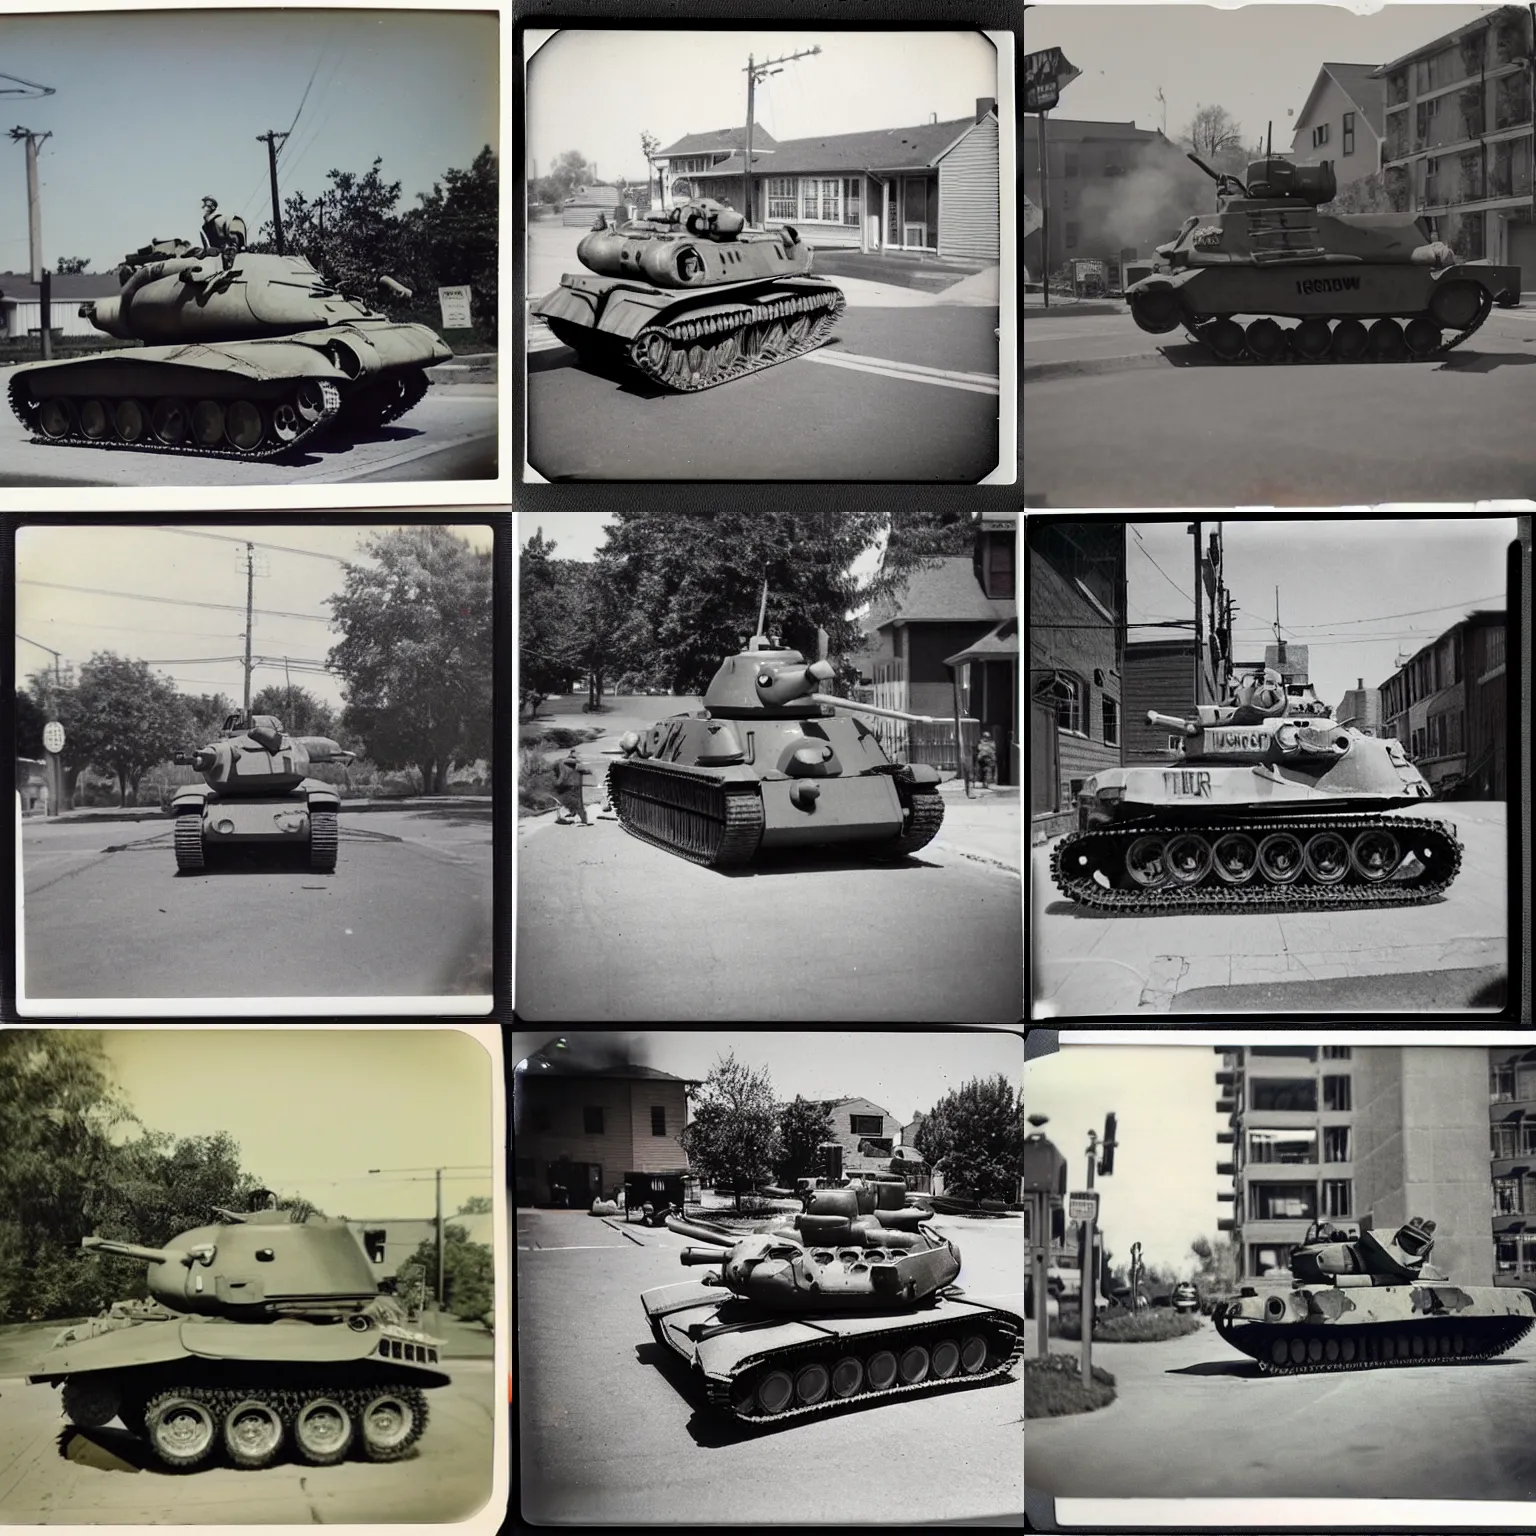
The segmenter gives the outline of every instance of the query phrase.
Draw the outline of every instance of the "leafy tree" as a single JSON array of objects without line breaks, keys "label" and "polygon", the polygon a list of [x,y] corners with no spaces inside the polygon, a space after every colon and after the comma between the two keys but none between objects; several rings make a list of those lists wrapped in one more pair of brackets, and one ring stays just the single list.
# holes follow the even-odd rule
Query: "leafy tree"
[{"label": "leafy tree", "polygon": [[498,265],[498,173],[495,155],[487,144],[467,170],[449,169],[430,192],[417,195],[421,207],[404,215],[404,237],[415,255],[414,270],[419,279],[430,275],[432,286],[470,285],[472,317],[494,344],[497,334],[499,282]]},{"label": "leafy tree", "polygon": [[642,129],[640,136],[643,151],[647,159],[648,173],[646,188],[648,201],[650,197],[652,186],[655,180],[654,157],[661,147],[660,141],[654,134]]},{"label": "leafy tree", "polygon": [[1219,1238],[1213,1241],[1202,1235],[1191,1241],[1190,1249],[1197,1261],[1198,1269],[1196,1280],[1202,1294],[1234,1294],[1238,1288],[1238,1257],[1235,1245],[1227,1239]]},{"label": "leafy tree", "polygon": [[[443,1296],[438,1303],[463,1319],[477,1318],[492,1308],[494,1299],[494,1263],[490,1245],[470,1242],[467,1228],[448,1221],[443,1228]],[[423,1266],[428,1294],[435,1292],[437,1272],[437,1245],[435,1236],[423,1241],[413,1255],[396,1270],[403,1281],[411,1265]]]},{"label": "leafy tree", "polygon": [[974,1079],[942,1098],[918,1128],[918,1149],[929,1164],[943,1172],[946,1190],[967,1199],[990,1198],[1010,1202],[1017,1198],[1018,1182],[1023,1167],[1023,1127],[1018,1111],[1016,1091],[1001,1072],[988,1079]]},{"label": "leafy tree", "polygon": [[492,595],[490,554],[477,552],[442,526],[398,529],[370,540],[368,548],[378,561],[377,567],[345,566],[345,591],[328,599],[345,638],[329,651],[327,664],[341,676],[347,704],[341,724],[366,741],[368,754],[383,768],[413,765],[421,771],[424,793],[443,793],[449,767],[491,757],[492,711]]},{"label": "leafy tree", "polygon": [[151,671],[145,661],[125,659],[111,652],[97,652],[82,667],[73,703],[72,720],[66,724],[66,746],[72,736],[75,750],[83,761],[117,775],[121,804],[126,806],[145,770],[167,759],[181,742],[187,723],[185,706],[171,681]]},{"label": "leafy tree", "polygon": [[183,703],[186,708],[190,723],[190,740],[198,745],[206,744],[217,737],[225,719],[240,707],[221,692],[213,695],[183,696]]},{"label": "leafy tree", "polygon": [[89,269],[90,258],[62,257],[56,262],[55,275],[72,275],[86,273]]},{"label": "leafy tree", "polygon": [[753,1070],[737,1060],[732,1052],[711,1069],[695,1101],[693,1121],[679,1135],[685,1151],[703,1179],[716,1185],[730,1184],[739,1210],[742,1191],[766,1180],[779,1154],[779,1135],[770,1079],[766,1070]]},{"label": "leafy tree", "polygon": [[564,608],[567,618],[566,649],[588,677],[590,711],[600,708],[607,671],[615,654],[619,630],[628,616],[622,594],[623,571],[612,559],[593,562],[564,562],[563,585],[568,597]]},{"label": "leafy tree", "polygon": [[492,1199],[487,1196],[473,1196],[465,1200],[456,1214],[474,1215],[479,1214],[491,1214],[494,1208]]},{"label": "leafy tree", "polygon": [[251,714],[269,714],[277,716],[290,734],[297,736],[322,736],[334,738],[337,726],[331,707],[303,688],[274,684],[263,688],[252,697]]},{"label": "leafy tree", "polygon": [[62,760],[64,806],[71,804],[79,774],[89,764],[72,733],[77,714],[77,685],[73,664],[66,664],[59,668],[28,674],[27,693],[43,714],[45,720],[56,719],[65,727],[66,737]]},{"label": "leafy tree", "polygon": [[533,715],[548,696],[564,691],[579,668],[568,652],[570,634],[569,605],[572,600],[567,571],[574,562],[553,560],[556,541],[544,539],[538,527],[522,548],[519,570],[518,623],[520,704]]},{"label": "leafy tree", "polygon": [[780,1108],[778,1120],[780,1151],[774,1162],[773,1172],[777,1183],[788,1184],[800,1177],[813,1175],[818,1171],[817,1146],[833,1138],[832,1101],[810,1101],[797,1094],[795,1099]]},{"label": "leafy tree", "polygon": [[41,733],[49,718],[29,693],[13,688],[17,756],[40,760],[46,755]]}]

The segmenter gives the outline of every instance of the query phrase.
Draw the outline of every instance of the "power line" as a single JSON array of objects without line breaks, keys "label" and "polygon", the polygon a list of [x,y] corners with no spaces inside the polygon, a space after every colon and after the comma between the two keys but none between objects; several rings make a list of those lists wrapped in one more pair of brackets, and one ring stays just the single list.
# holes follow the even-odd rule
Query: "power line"
[{"label": "power line", "polygon": [[269,549],[331,561],[343,565],[352,563],[344,558],[321,552],[274,544],[259,540],[250,540],[173,525],[149,525],[147,531],[170,533],[215,540],[242,546],[251,544],[258,548]]},{"label": "power line", "polygon": [[1194,599],[1171,578],[1154,559],[1141,543],[1136,546],[1142,555],[1150,561],[1153,565],[1185,600],[1193,603]]},{"label": "power line", "polygon": [[318,54],[300,101],[286,138],[290,136],[301,114],[326,50],[329,45],[331,33],[329,33]]},{"label": "power line", "polygon": [[[1424,609],[1378,615],[1372,617],[1353,620],[1331,620],[1316,624],[1301,624],[1294,627],[1303,630],[1318,630],[1355,624],[1367,624],[1380,622],[1396,618],[1443,612],[1464,607],[1469,607],[1477,603],[1502,600],[1507,594],[1497,593],[1483,597],[1460,600]],[[1288,632],[1293,628],[1289,625],[1282,625]]]},{"label": "power line", "polygon": [[[17,583],[69,591],[163,604],[196,607],[245,613],[244,606],[123,592],[51,582],[30,578],[17,578]],[[329,624],[333,622],[330,617],[279,610],[253,609],[258,615],[285,617]]]}]

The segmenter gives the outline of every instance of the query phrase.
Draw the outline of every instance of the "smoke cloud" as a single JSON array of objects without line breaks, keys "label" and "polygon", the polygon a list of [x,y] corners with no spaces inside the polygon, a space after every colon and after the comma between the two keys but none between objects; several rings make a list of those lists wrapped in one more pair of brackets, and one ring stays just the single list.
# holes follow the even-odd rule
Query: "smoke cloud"
[{"label": "smoke cloud", "polygon": [[1214,183],[1188,161],[1167,161],[1137,165],[1125,176],[1090,182],[1083,190],[1081,200],[1084,247],[1116,255],[1121,248],[1134,246],[1139,254],[1149,254],[1154,246],[1172,239],[1188,215],[1215,211]]}]

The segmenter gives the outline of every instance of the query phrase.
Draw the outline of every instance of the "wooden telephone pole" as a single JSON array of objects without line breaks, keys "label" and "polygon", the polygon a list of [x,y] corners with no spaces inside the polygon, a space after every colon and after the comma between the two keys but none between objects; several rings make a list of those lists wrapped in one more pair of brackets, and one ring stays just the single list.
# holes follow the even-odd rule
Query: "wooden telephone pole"
[{"label": "wooden telephone pole", "polygon": [[8,133],[13,142],[25,142],[30,245],[31,281],[39,285],[41,357],[46,361],[53,358],[51,332],[51,275],[43,264],[42,251],[41,210],[37,166],[37,146],[51,136],[51,132],[38,133],[17,126]]},{"label": "wooden telephone pole", "polygon": [[258,142],[266,142],[268,150],[272,213],[277,255],[285,254],[283,231],[281,221],[277,173],[277,151],[289,135],[270,130],[266,134],[256,136]]},{"label": "wooden telephone pole", "polygon": [[743,167],[743,218],[749,228],[753,221],[751,166],[754,130],[755,86],[757,80],[783,71],[772,66],[819,54],[822,50],[817,46],[809,50],[756,64],[753,56],[749,54],[749,63],[745,70],[749,77],[748,88],[746,130]]}]

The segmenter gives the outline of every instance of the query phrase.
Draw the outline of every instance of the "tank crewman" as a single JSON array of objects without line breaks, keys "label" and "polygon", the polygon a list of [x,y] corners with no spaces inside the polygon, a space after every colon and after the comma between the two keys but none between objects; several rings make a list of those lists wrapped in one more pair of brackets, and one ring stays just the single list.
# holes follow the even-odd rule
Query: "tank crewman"
[{"label": "tank crewman", "polygon": [[982,729],[975,753],[978,777],[984,787],[991,788],[995,781],[997,760],[996,747],[989,729]]},{"label": "tank crewman", "polygon": [[230,257],[245,246],[247,230],[244,220],[237,215],[232,218],[217,212],[217,201],[211,197],[203,197],[202,202],[203,222],[201,231],[205,250],[208,254],[225,254]]},{"label": "tank crewman", "polygon": [[581,825],[589,826],[583,794],[583,777],[592,771],[581,765],[576,747],[572,746],[567,756],[558,763],[556,771],[556,788],[557,798],[567,814],[557,817],[558,824],[569,824],[579,815]]}]

